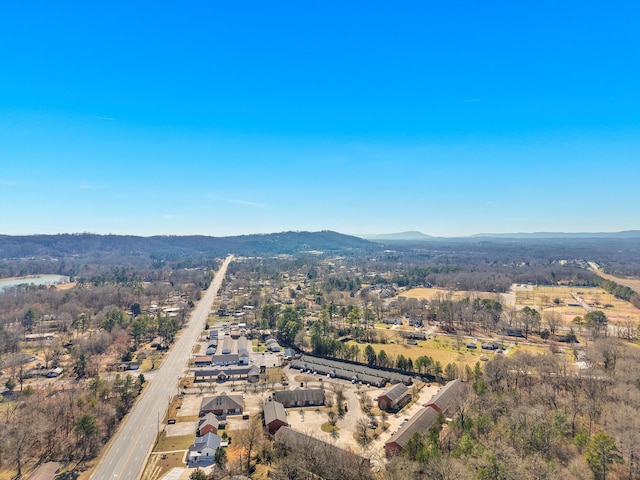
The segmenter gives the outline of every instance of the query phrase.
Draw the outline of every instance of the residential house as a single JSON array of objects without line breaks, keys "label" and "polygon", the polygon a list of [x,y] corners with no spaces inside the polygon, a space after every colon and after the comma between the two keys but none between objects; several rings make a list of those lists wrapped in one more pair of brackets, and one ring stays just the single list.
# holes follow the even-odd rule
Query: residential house
[{"label": "residential house", "polygon": [[136,355],[136,358],[140,360],[143,360],[147,358],[151,353],[150,351],[146,349],[141,349],[143,350],[138,351]]},{"label": "residential house", "polygon": [[212,433],[208,433],[202,436],[196,437],[193,445],[189,447],[187,457],[189,464],[212,464],[214,461],[215,452],[221,446],[221,438],[217,435]]}]

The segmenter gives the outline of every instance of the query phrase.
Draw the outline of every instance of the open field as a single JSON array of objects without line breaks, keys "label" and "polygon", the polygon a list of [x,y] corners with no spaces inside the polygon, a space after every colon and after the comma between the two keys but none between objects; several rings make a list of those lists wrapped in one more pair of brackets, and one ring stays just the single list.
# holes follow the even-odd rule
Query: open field
[{"label": "open field", "polygon": [[[449,363],[455,363],[459,366],[467,365],[472,366],[479,361],[481,355],[494,356],[494,352],[480,349],[472,350],[465,347],[466,342],[472,341],[471,337],[462,337],[458,348],[456,337],[438,335],[426,341],[418,341],[416,345],[399,344],[395,343],[377,344],[370,344],[378,354],[380,350],[384,350],[387,355],[395,359],[400,355],[414,360],[421,356],[429,356],[435,361],[439,361],[444,368]],[[361,344],[361,352],[367,346]],[[347,342],[350,344],[356,343],[354,342]]]},{"label": "open field", "polygon": [[[622,324],[631,321],[638,325],[640,321],[640,310],[628,302],[619,299],[602,289],[595,287],[536,286],[530,291],[516,292],[516,301],[518,305],[536,308],[544,317],[544,313],[555,312],[559,314],[564,325],[568,327],[575,316],[584,316],[588,311],[580,305],[568,305],[578,303],[578,298],[592,308],[602,310],[607,316],[611,324]],[[557,304],[553,300],[560,300]]]},{"label": "open field", "polygon": [[173,436],[169,437],[162,431],[159,436],[156,444],[153,449],[154,452],[163,452],[179,450],[187,450],[189,446],[193,444],[195,437],[195,433],[190,435],[177,436]]},{"label": "open field", "polygon": [[487,298],[492,299],[496,298],[496,294],[487,292],[467,291],[457,291],[435,288],[412,288],[401,293],[397,296],[407,298],[414,298],[420,300],[454,300],[458,301],[468,297],[469,298]]}]

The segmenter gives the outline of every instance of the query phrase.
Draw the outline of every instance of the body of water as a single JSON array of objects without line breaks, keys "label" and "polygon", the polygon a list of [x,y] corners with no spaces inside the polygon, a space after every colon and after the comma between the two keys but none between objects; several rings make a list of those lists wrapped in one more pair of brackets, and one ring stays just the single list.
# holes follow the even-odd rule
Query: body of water
[{"label": "body of water", "polygon": [[11,287],[23,284],[46,285],[51,285],[69,282],[69,277],[67,276],[51,274],[45,274],[41,275],[36,275],[25,277],[16,277],[0,279],[0,293],[4,293],[5,289]]}]

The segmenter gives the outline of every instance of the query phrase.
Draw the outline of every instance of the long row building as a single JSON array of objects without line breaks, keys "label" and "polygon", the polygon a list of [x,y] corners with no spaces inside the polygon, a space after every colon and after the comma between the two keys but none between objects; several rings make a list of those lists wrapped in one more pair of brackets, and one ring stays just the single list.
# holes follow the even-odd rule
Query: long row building
[{"label": "long row building", "polygon": [[426,404],[403,425],[397,430],[393,432],[390,438],[385,444],[385,452],[387,456],[399,454],[404,448],[412,436],[416,433],[427,436],[431,428],[436,426],[439,415],[451,415],[455,413],[455,406],[457,401],[465,395],[464,384],[458,380],[453,380],[444,385]]},{"label": "long row building", "polygon": [[407,385],[412,384],[412,377],[408,375],[383,370],[372,367],[366,365],[343,362],[342,361],[303,355],[299,359],[295,359],[290,362],[290,367],[305,372],[317,373],[323,375],[327,375],[333,378],[337,378],[349,380],[355,383],[363,383],[379,387],[383,387],[388,383],[403,383]]}]

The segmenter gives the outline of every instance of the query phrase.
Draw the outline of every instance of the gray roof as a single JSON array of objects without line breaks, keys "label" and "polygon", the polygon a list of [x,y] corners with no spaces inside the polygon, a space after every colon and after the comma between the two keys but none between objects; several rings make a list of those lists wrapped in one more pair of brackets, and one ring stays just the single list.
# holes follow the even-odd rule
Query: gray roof
[{"label": "gray roof", "polygon": [[389,440],[385,444],[396,443],[403,449],[413,434],[417,432],[422,435],[426,435],[435,422],[439,414],[438,411],[430,407],[426,407],[417,412],[408,422],[389,438]]},{"label": "gray roof", "polygon": [[276,401],[281,403],[286,406],[292,405],[301,406],[308,402],[310,404],[319,405],[324,403],[325,393],[323,389],[297,389],[295,390],[286,390],[274,392],[273,396]]},{"label": "gray roof", "polygon": [[207,425],[211,425],[217,429],[218,429],[219,425],[219,422],[215,414],[214,414],[210,412],[205,415],[203,419],[200,420],[198,427],[199,430],[203,428],[203,427]]},{"label": "gray roof", "polygon": [[242,410],[243,406],[243,399],[241,395],[228,395],[224,392],[217,396],[203,398],[201,405],[200,411],[212,410],[221,410],[238,409]]},{"label": "gray roof", "polygon": [[208,447],[214,450],[218,449],[221,444],[221,437],[212,433],[208,433],[204,435],[196,438],[193,445],[190,446],[188,450],[188,454],[191,458],[196,452],[199,452]]},{"label": "gray roof", "polygon": [[432,397],[427,403],[427,405],[435,405],[440,411],[445,412],[462,393],[464,387],[462,382],[456,379],[449,382],[439,390],[437,394]]},{"label": "gray roof", "polygon": [[238,352],[241,353],[246,353],[250,351],[251,347],[246,336],[241,336],[238,340]]},{"label": "gray roof", "polygon": [[194,447],[201,449],[207,447],[214,449],[216,449],[220,446],[221,442],[221,437],[212,433],[208,433],[204,435],[196,438],[194,442]]},{"label": "gray roof", "polygon": [[[300,452],[304,451],[306,455],[312,455],[318,458],[330,458],[336,461],[340,460],[344,467],[349,464],[356,469],[361,467],[370,468],[370,461],[365,458],[334,445],[325,442],[316,438],[296,431],[287,426],[283,426],[276,432],[275,437],[276,442],[285,446],[291,450]],[[314,472],[321,476],[321,472]]]},{"label": "gray roof", "polygon": [[217,367],[213,367],[193,368],[192,370],[194,373],[195,377],[217,377],[221,372],[228,376],[241,376],[245,375],[250,376],[259,376],[259,368],[254,365],[248,366],[239,366],[231,365],[233,366]]},{"label": "gray roof", "polygon": [[397,403],[405,397],[408,393],[408,387],[402,383],[398,383],[385,392],[382,396],[386,396],[391,401],[393,405]]},{"label": "gray roof", "polygon": [[265,424],[268,425],[276,420],[280,420],[288,424],[285,410],[283,404],[279,402],[275,401],[268,401],[264,406],[264,414]]},{"label": "gray roof", "polygon": [[329,359],[304,355],[290,362],[291,368],[306,369],[311,369],[323,374],[333,373],[340,378],[350,379],[356,376],[363,382],[378,385],[384,385],[389,381],[393,383],[401,382],[407,384],[412,383],[412,376],[399,373],[387,371],[361,364],[356,364]]},{"label": "gray roof", "polygon": [[211,356],[211,362],[214,364],[221,363],[225,363],[229,364],[234,363],[238,363],[239,359],[239,355],[237,354],[219,354]]}]

